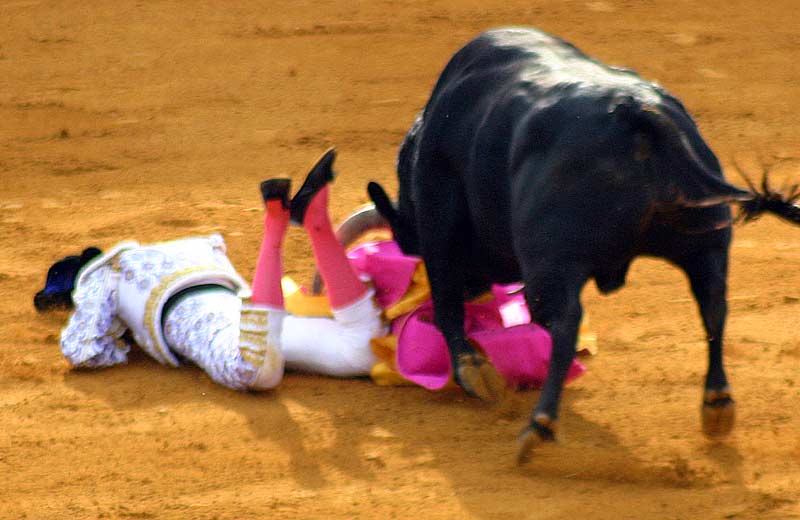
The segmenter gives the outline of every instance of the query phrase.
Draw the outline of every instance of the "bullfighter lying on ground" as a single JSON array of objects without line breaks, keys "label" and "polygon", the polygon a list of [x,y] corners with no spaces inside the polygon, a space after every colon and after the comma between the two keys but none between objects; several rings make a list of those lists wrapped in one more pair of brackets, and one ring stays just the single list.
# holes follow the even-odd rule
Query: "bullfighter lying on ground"
[{"label": "bullfighter lying on ground", "polygon": [[[340,377],[371,376],[380,384],[416,383],[430,389],[440,389],[453,379],[445,341],[432,323],[432,309],[425,268],[419,258],[402,254],[395,241],[368,242],[346,252],[331,224],[328,212],[329,186],[335,154],[331,149],[319,160],[296,195],[289,201],[290,179],[271,179],[260,184],[265,206],[264,235],[251,289],[228,260],[222,236],[214,235],[145,245],[123,241],[104,254],[94,247],[55,263],[48,273],[46,288],[37,294],[34,302],[40,312],[62,304],[76,307],[61,335],[61,349],[73,367],[100,368],[126,362],[130,347],[125,332],[129,330],[134,341],[160,363],[175,366],[188,362],[202,367],[215,382],[236,390],[263,390],[275,387],[282,379],[284,368]],[[493,295],[468,305],[468,333],[471,341],[484,350],[511,387],[539,387],[545,379],[551,346],[550,337],[540,326],[531,324],[520,291],[496,285]],[[294,283],[282,276],[282,243],[290,221],[304,227],[309,236],[318,269],[327,288],[327,296],[312,297],[297,289],[283,291]],[[579,376],[585,369],[576,361],[570,369],[570,379]]]}]

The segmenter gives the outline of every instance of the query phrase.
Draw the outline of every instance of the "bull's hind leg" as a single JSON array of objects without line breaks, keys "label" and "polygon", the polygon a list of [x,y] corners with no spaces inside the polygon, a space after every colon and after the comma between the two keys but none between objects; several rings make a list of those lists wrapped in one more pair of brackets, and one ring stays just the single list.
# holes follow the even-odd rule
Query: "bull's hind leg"
[{"label": "bull's hind leg", "polygon": [[540,398],[529,424],[520,434],[517,459],[519,464],[528,461],[534,448],[543,442],[555,440],[556,425],[560,400],[565,378],[575,355],[575,350],[582,313],[582,308],[579,297],[587,276],[580,266],[561,265],[544,276],[537,277],[532,281],[526,276],[526,297],[534,320],[550,331],[552,342],[552,353],[547,376]]},{"label": "bull's hind leg", "polygon": [[723,365],[723,335],[727,311],[726,294],[726,284],[728,261],[728,247],[706,251],[682,262],[682,266],[688,275],[693,293],[697,301],[707,335],[709,348],[709,361],[702,407],[702,425],[704,434],[711,438],[725,437],[732,430],[735,420],[735,406]]},{"label": "bull's hind leg", "polygon": [[455,380],[468,394],[490,402],[501,400],[505,393],[505,382],[484,356],[476,351],[466,337],[464,325],[465,273],[466,265],[469,261],[467,248],[471,237],[471,227],[461,189],[453,175],[441,175],[439,171],[427,170],[416,177],[421,180],[418,201],[418,215],[424,216],[419,225],[421,249],[430,283],[434,309],[434,320],[445,339],[448,347]]}]

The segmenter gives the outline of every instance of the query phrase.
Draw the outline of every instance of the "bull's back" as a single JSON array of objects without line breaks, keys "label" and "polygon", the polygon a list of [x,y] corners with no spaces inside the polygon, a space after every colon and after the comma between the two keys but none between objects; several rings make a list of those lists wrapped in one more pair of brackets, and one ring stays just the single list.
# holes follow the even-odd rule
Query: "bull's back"
[{"label": "bull's back", "polygon": [[[600,105],[596,100],[622,94],[646,100],[657,100],[660,94],[657,88],[630,71],[607,66],[587,56],[568,42],[534,29],[506,28],[487,32],[472,40],[453,56],[440,77],[425,110],[422,152],[445,158],[451,169],[444,174],[461,176],[473,223],[476,246],[487,250],[486,254],[498,257],[513,255],[511,224],[512,205],[511,194],[515,163],[513,155],[521,140],[520,127],[534,123],[537,118],[553,117],[544,113],[558,103],[561,111],[558,125],[541,125],[553,134],[564,130],[558,126],[589,123],[572,123],[587,115],[587,106]],[[530,153],[554,139],[542,134],[540,139],[524,143]]]},{"label": "bull's back", "polygon": [[[570,125],[585,125],[587,131],[592,131],[592,122],[585,117],[593,110],[606,111],[602,105],[616,96],[633,97],[644,105],[655,105],[662,102],[665,94],[658,86],[644,80],[632,71],[605,65],[587,56],[567,42],[537,30],[525,28],[508,28],[489,31],[472,40],[454,55],[439,78],[424,112],[420,151],[445,158],[454,173],[467,177],[479,187],[495,186],[482,196],[488,200],[496,199],[498,193],[508,189],[509,169],[518,165],[512,156],[514,146],[519,145],[521,123],[535,127],[537,119],[546,120],[542,127],[547,131],[539,137],[524,144],[534,150],[538,146],[545,146]],[[559,111],[556,125],[551,124],[553,106],[558,106]]]},{"label": "bull's back", "polygon": [[563,98],[565,88],[576,88],[575,95],[595,95],[601,92],[616,91],[642,98],[660,99],[661,93],[657,87],[630,70],[606,65],[588,56],[571,44],[559,38],[531,28],[504,28],[485,32],[468,43],[457,52],[446,66],[433,91],[427,107],[434,109],[439,104],[453,102],[452,98],[471,95],[474,102],[489,97],[494,98],[505,90],[515,90],[526,93],[532,98],[542,101],[551,96]]}]

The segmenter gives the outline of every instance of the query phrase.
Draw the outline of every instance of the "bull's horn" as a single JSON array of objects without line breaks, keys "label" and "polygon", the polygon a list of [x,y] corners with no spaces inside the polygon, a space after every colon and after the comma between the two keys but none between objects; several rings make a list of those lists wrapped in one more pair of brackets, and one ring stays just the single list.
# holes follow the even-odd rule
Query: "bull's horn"
[{"label": "bull's horn", "polygon": [[377,210],[374,204],[367,204],[349,215],[338,227],[336,231],[337,237],[342,244],[347,247],[354,243],[360,236],[369,231],[380,229],[389,229],[389,224],[386,220]]},{"label": "bull's horn", "polygon": [[[346,248],[356,242],[361,236],[370,231],[381,229],[389,229],[390,227],[388,223],[385,219],[377,210],[374,204],[367,204],[349,215],[338,227],[336,231],[337,238],[343,245]],[[318,272],[315,272],[311,290],[313,295],[321,294],[323,283]]]}]

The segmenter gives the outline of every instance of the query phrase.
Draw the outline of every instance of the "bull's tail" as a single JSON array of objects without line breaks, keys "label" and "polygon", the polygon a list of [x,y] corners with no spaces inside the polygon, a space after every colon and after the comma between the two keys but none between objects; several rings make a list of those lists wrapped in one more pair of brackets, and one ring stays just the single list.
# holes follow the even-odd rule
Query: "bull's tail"
[{"label": "bull's tail", "polygon": [[800,225],[800,206],[782,197],[778,193],[778,198],[769,197],[759,193],[753,200],[740,202],[740,213],[736,219],[746,222],[754,220],[758,218],[765,213],[771,213],[793,224]]},{"label": "bull's tail", "polygon": [[760,187],[756,187],[755,185],[734,160],[734,165],[736,169],[746,182],[753,196],[751,199],[740,202],[740,212],[736,220],[746,222],[755,220],[765,213],[771,213],[782,219],[800,226],[800,208],[797,204],[800,199],[800,184],[795,184],[778,191],[772,189],[769,183],[768,169],[765,168]]},{"label": "bull's tail", "polygon": [[700,157],[685,131],[681,130],[674,120],[657,107],[645,106],[639,110],[640,117],[653,129],[660,140],[670,151],[672,156],[678,158],[686,167],[674,172],[676,176],[674,187],[677,191],[673,203],[685,207],[709,207],[734,202],[748,202],[757,196],[750,191],[743,190],[727,182],[720,171],[711,168]]},{"label": "bull's tail", "polygon": [[707,207],[736,202],[741,206],[737,221],[751,221],[766,213],[771,213],[793,224],[800,225],[800,184],[796,184],[779,191],[773,190],[769,184],[768,168],[764,168],[764,172],[760,187],[756,187],[734,160],[734,166],[747,183],[749,190],[740,189],[726,182],[721,173],[710,168],[698,155],[688,136],[678,126],[674,120],[657,107],[641,107],[639,113],[656,131],[678,157],[684,157],[689,166],[687,173],[678,179],[678,197],[675,202],[684,207]]}]

